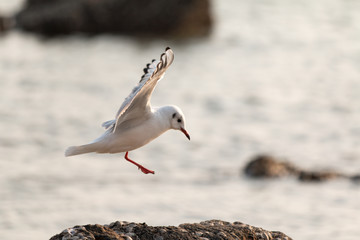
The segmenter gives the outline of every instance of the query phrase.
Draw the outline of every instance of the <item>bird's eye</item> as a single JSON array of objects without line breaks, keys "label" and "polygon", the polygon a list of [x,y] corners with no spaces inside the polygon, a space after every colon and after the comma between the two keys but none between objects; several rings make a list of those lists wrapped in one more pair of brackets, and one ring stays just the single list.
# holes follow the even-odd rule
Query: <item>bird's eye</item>
[{"label": "bird's eye", "polygon": [[181,119],[178,119],[177,122],[180,123],[181,123]]},{"label": "bird's eye", "polygon": [[173,113],[172,118],[175,118],[176,114],[177,113]]}]

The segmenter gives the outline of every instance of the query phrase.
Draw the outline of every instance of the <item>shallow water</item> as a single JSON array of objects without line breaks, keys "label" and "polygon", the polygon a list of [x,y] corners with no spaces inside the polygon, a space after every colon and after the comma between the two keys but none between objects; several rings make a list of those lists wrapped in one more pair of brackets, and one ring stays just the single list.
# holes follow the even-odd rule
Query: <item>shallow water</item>
[{"label": "shallow water", "polygon": [[[358,239],[360,218],[360,186],[347,181],[335,181],[319,184],[304,184],[291,179],[260,181],[248,179],[239,172],[251,156],[260,153],[268,153],[287,158],[303,168],[334,169],[348,173],[360,173],[360,98],[360,1],[326,0],[301,2],[297,1],[272,0],[268,1],[214,1],[213,6],[216,24],[213,34],[206,39],[184,41],[150,40],[138,41],[128,37],[98,36],[90,39],[78,36],[47,41],[32,35],[14,31],[0,38],[0,183],[0,232],[3,239],[46,239],[68,227],[79,224],[98,223],[106,224],[118,220],[145,222],[150,225],[169,225],[213,219],[240,221],[270,230],[279,230],[296,239]],[[188,130],[192,138],[190,142],[180,132],[170,131],[146,146],[130,153],[130,157],[156,172],[153,176],[145,175],[123,159],[123,155],[86,155],[69,158],[63,156],[65,148],[70,145],[87,143],[103,133],[100,123],[113,118],[119,106],[140,78],[142,69],[148,61],[159,56],[167,45],[175,51],[175,61],[155,91],[152,100],[153,105],[175,104],[181,107],[186,116]],[[11,2],[0,0],[0,8],[11,12],[20,1]]]}]

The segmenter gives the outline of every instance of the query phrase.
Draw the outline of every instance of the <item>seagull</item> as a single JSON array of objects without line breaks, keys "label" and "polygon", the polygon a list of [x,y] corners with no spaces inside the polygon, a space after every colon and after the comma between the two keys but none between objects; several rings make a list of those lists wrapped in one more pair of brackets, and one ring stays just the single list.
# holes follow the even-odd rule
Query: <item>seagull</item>
[{"label": "seagull", "polygon": [[125,159],[138,167],[145,174],[154,174],[155,172],[144,167],[129,158],[128,153],[133,150],[142,147],[168,130],[172,129],[181,131],[190,141],[190,136],[185,129],[185,118],[183,113],[179,107],[171,105],[160,107],[151,107],[150,101],[152,93],[158,81],[162,79],[167,69],[172,63],[174,59],[174,53],[168,46],[165,51],[160,57],[159,62],[155,59],[144,68],[144,73],[138,85],[134,87],[129,96],[125,99],[113,120],[106,121],[101,125],[107,130],[98,138],[88,144],[68,147],[65,152],[65,157],[93,152],[100,153],[118,153],[125,152]]}]

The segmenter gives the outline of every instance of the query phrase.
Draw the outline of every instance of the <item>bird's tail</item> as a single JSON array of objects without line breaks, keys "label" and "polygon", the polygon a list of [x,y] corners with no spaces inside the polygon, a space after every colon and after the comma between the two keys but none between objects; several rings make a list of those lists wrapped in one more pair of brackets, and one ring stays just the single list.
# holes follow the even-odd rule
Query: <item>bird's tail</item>
[{"label": "bird's tail", "polygon": [[66,157],[76,155],[93,152],[96,152],[97,148],[97,144],[95,143],[91,143],[89,144],[78,146],[72,146],[67,148],[65,152],[65,155]]}]

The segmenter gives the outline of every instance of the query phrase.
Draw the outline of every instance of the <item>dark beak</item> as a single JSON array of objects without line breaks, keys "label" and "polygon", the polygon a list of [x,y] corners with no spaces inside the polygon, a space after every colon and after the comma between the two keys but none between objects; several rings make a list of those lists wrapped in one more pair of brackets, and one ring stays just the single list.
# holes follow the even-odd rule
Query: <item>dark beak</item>
[{"label": "dark beak", "polygon": [[180,128],[180,129],[189,140],[190,140],[190,136],[186,130],[184,128]]}]

